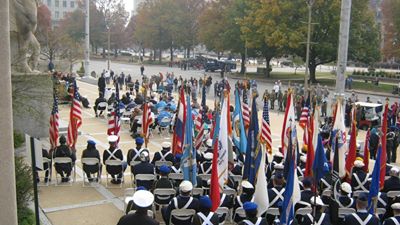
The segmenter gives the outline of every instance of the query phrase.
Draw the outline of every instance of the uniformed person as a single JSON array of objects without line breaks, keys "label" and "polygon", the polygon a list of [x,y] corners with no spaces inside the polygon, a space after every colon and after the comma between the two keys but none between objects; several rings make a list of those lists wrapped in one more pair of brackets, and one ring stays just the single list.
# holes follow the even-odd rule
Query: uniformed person
[{"label": "uniformed person", "polygon": [[127,154],[127,163],[131,166],[131,170],[133,173],[133,165],[140,162],[140,153],[143,148],[142,149],[143,142],[144,144],[144,140],[142,137],[138,137],[135,139],[136,145],[136,147],[132,149],[129,150]]},{"label": "uniformed person", "polygon": [[276,152],[270,164],[268,165],[266,175],[268,180],[270,180],[274,170],[275,165],[278,164],[282,163],[283,157],[282,153],[278,151],[279,152]]},{"label": "uniformed person", "polygon": [[[285,187],[283,186],[284,182],[283,174],[282,173],[278,173],[274,176],[273,181],[273,187],[268,189],[268,195],[269,203],[269,207],[276,208],[278,208],[278,204],[283,201],[284,197]],[[272,224],[273,220],[274,222],[275,216],[273,215],[267,214],[266,218],[268,223],[268,224]]]},{"label": "uniformed person", "polygon": [[174,173],[181,173],[180,164],[181,159],[182,155],[183,154],[176,154],[175,157],[175,161],[172,167],[171,166],[171,171]]},{"label": "uniformed person", "polygon": [[[154,165],[150,163],[149,162],[149,153],[147,149],[143,149],[140,153],[139,159],[140,157],[140,163],[139,163],[134,166],[133,167],[133,173],[135,177],[139,174],[153,174],[154,176],[155,170]],[[136,180],[136,185],[138,186],[142,186],[149,190],[152,188],[153,183],[152,181]]]},{"label": "uniformed person", "polygon": [[96,143],[92,140],[88,140],[87,143],[87,148],[83,151],[82,156],[82,158],[97,158],[99,161],[99,165],[88,165],[84,164],[83,167],[84,172],[85,172],[89,182],[95,181],[96,182],[97,182],[99,177],[95,178],[92,178],[91,175],[92,174],[98,173],[98,176],[100,176],[101,167],[100,160],[100,156],[99,152],[96,148]]},{"label": "uniformed person", "polygon": [[[60,145],[55,148],[54,153],[54,158],[61,157],[66,157],[71,158],[73,164],[76,160],[76,156],[66,144],[66,139],[64,135],[63,135],[59,137],[59,141]],[[62,177],[61,181],[64,182],[69,182],[72,169],[72,167],[71,163],[55,163],[55,168],[57,173]]]},{"label": "uniformed person", "polygon": [[131,214],[123,215],[125,216],[121,217],[117,225],[145,225],[143,224],[150,225],[157,225],[160,223],[147,215],[148,208],[152,206],[154,199],[154,197],[152,193],[148,191],[144,190],[139,190],[134,193],[133,197],[133,201],[135,206],[136,212]]},{"label": "uniformed person", "polygon": [[364,192],[358,196],[356,206],[357,212],[345,216],[343,225],[378,225],[380,224],[379,220],[376,216],[371,214],[367,211],[368,203],[368,194]]},{"label": "uniformed person", "polygon": [[[249,182],[245,180],[241,183],[242,188],[242,192],[241,195],[237,196],[235,200],[234,209],[235,210],[240,207],[243,207],[243,204],[246,202],[250,201],[254,201],[254,196],[253,198],[254,192],[254,186]],[[245,218],[243,218],[238,215],[236,215],[234,219],[235,222],[238,222]]]},{"label": "uniformed person", "polygon": [[[170,173],[170,167],[166,165],[162,165],[159,170],[160,174],[160,178],[156,181],[155,180],[154,186],[153,184],[154,189],[174,189],[174,185],[172,181],[168,178],[168,174]],[[155,197],[155,201],[157,204],[166,205],[169,203],[170,199],[171,199],[175,196],[174,195],[170,196],[164,196],[156,195]]]},{"label": "uniformed person", "polygon": [[306,164],[307,156],[305,155],[301,155],[300,158],[300,162],[298,167],[297,165],[297,176],[300,177],[304,177],[304,175]]},{"label": "uniformed person", "polygon": [[355,208],[355,202],[353,198],[349,197],[351,195],[352,191],[351,186],[349,183],[345,182],[341,184],[340,189],[340,196],[337,202],[340,208]]},{"label": "uniformed person", "polygon": [[319,196],[316,197],[312,197],[310,201],[313,206],[317,208],[314,210],[316,210],[315,219],[314,219],[313,214],[307,214],[304,216],[303,217],[300,223],[300,225],[308,225],[313,224],[314,220],[315,222],[314,225],[331,225],[330,217],[328,214],[324,213],[326,206]]},{"label": "uniformed person", "polygon": [[[161,212],[165,223],[169,225],[169,221],[171,216],[171,211],[174,209],[193,209],[197,211],[199,207],[199,203],[197,199],[191,197],[191,192],[193,188],[193,186],[191,182],[186,180],[181,182],[179,189],[180,193],[178,197],[174,197],[166,208],[162,208]],[[181,218],[178,218],[172,217],[171,220],[174,225],[178,225],[189,224],[191,223],[192,218],[189,218],[185,220],[181,220]]]},{"label": "uniformed person", "polygon": [[[107,164],[106,163],[107,160],[118,160],[122,161],[123,159],[123,155],[122,150],[117,147],[118,136],[114,135],[109,135],[108,140],[110,147],[103,152],[103,164]],[[106,165],[106,169],[107,171],[112,177],[111,183],[116,184],[120,184],[122,181],[123,172],[125,171],[126,167],[107,165]]]},{"label": "uniformed person", "polygon": [[218,214],[211,212],[212,203],[210,198],[207,196],[201,196],[199,199],[199,212],[197,212],[193,218],[193,224],[196,225],[218,225],[219,221]]},{"label": "uniformed person", "polygon": [[386,179],[384,183],[384,187],[382,190],[382,192],[386,192],[386,193],[390,191],[400,191],[400,181],[399,174],[400,170],[396,167],[392,167],[390,170],[389,175],[390,173],[390,178]]},{"label": "uniformed person", "polygon": [[384,221],[383,225],[400,225],[400,203],[395,203],[391,205],[391,207],[393,211],[394,216],[389,218]]},{"label": "uniformed person", "polygon": [[205,161],[204,162],[200,164],[199,173],[200,174],[211,174],[212,164],[213,153],[206,153],[205,155],[204,153],[204,157]]},{"label": "uniformed person", "polygon": [[303,181],[303,185],[304,189],[305,190],[301,191],[301,198],[299,202],[295,205],[295,209],[297,212],[297,209],[301,208],[310,207],[311,205],[310,199],[314,196],[314,193],[311,188],[312,188],[312,182],[311,178],[305,178]]},{"label": "uniformed person", "polygon": [[171,151],[171,143],[169,142],[164,142],[161,144],[162,150],[160,151],[155,153],[153,159],[151,163],[154,164],[158,161],[164,161],[162,162],[168,161],[172,163],[174,163],[174,157]]},{"label": "uniformed person", "polygon": [[244,209],[247,217],[237,224],[240,225],[266,225],[268,224],[266,220],[262,217],[258,217],[257,214],[258,213],[257,208],[258,207],[256,203],[252,202],[245,202],[243,205],[243,209]]},{"label": "uniformed person", "polygon": [[356,160],[354,163],[353,171],[351,181],[352,190],[355,191],[368,191],[369,189],[368,175],[364,170],[364,165],[363,161],[359,160]]}]

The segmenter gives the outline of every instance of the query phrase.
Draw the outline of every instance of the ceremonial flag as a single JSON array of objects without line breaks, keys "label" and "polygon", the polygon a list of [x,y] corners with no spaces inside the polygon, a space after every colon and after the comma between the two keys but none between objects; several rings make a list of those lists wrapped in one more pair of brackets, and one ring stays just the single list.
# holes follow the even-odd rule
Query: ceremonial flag
[{"label": "ceremonial flag", "polygon": [[[381,160],[383,155],[382,154],[382,149],[380,146],[378,150],[377,156],[372,174],[372,179],[369,191],[369,196],[368,200],[369,206],[369,212],[372,214],[374,214],[374,205],[373,201],[375,198],[375,201],[378,197],[380,186],[381,181],[380,180],[381,168],[382,170]],[[386,161],[383,163],[386,164]]]},{"label": "ceremonial flag", "polygon": [[258,167],[261,161],[261,152],[259,148],[258,141],[259,126],[258,119],[256,103],[256,96],[254,96],[253,99],[252,107],[250,124],[247,137],[248,137],[246,155],[245,160],[243,177],[249,181],[249,182],[254,184],[256,176],[256,172],[258,171]]},{"label": "ceremonial flag", "polygon": [[387,132],[388,112],[388,100],[385,105],[385,106],[382,118],[382,135],[381,137],[382,155],[380,159],[380,188],[383,188],[385,179],[386,167],[387,156],[386,139]]},{"label": "ceremonial flag", "polygon": [[202,93],[201,108],[200,112],[196,118],[196,127],[197,133],[195,143],[195,148],[198,150],[201,146],[203,142],[204,138],[205,121],[207,112],[206,111],[206,88],[204,84],[202,88]]},{"label": "ceremonial flag", "polygon": [[334,122],[332,133],[333,133],[332,137],[334,144],[333,142],[332,149],[335,151],[332,151],[331,156],[330,158],[333,159],[333,165],[334,171],[336,171],[339,177],[342,178],[346,175],[345,166],[345,153],[347,152],[346,133],[344,121],[344,113],[341,100],[339,99],[337,103],[336,104],[336,113],[335,124]]},{"label": "ceremonial flag", "polygon": [[234,127],[233,136],[233,141],[236,147],[239,149],[240,153],[246,153],[247,143],[246,135],[245,131],[245,127],[244,127],[242,110],[240,100],[239,91],[237,87],[235,90],[235,109],[233,118],[233,129]]},{"label": "ceremonial flag", "polygon": [[313,177],[314,175],[316,181],[318,181],[322,179],[325,175],[325,174],[329,172],[329,168],[324,148],[322,141],[322,138],[320,134],[318,134],[318,139],[317,146],[314,159],[312,169],[313,167]]},{"label": "ceremonial flag", "polygon": [[309,94],[307,99],[304,103],[299,121],[299,124],[304,130],[305,128],[309,118],[310,104],[310,96]]},{"label": "ceremonial flag", "polygon": [[260,138],[260,142],[265,144],[266,145],[266,149],[269,154],[272,154],[272,137],[270,125],[269,111],[269,107],[268,100],[267,96],[264,96],[264,105],[262,117],[262,130]]},{"label": "ceremonial flag", "polygon": [[[258,206],[258,215],[256,216],[261,216],[268,209],[269,205],[268,191],[267,186],[268,186],[265,173],[265,163],[261,163],[258,169],[257,174],[257,178],[255,187],[255,191],[253,197],[254,197],[254,201]],[[260,151],[261,157],[261,162],[265,162],[266,158],[266,152],[262,150],[264,149],[261,147]]]},{"label": "ceremonial flag", "polygon": [[218,154],[219,144],[215,144],[219,143],[218,138],[218,137],[220,126],[220,117],[218,113],[216,113],[216,126],[214,129],[215,131],[213,136],[213,150],[212,169],[211,174],[210,193],[210,197],[212,202],[212,206],[211,211],[215,212],[219,206],[220,204],[220,188],[218,174]]},{"label": "ceremonial flag", "polygon": [[187,108],[186,115],[187,115],[185,125],[185,133],[183,145],[184,150],[183,153],[181,160],[181,168],[184,176],[184,180],[187,180],[192,182],[193,186],[197,186],[197,180],[196,153],[196,149],[194,148],[193,141],[193,126],[192,111],[190,101],[190,95],[187,95],[186,98],[186,110]]},{"label": "ceremonial flag", "polygon": [[312,167],[314,159],[314,152],[313,137],[314,135],[318,136],[318,128],[315,132],[314,129],[314,115],[311,115],[309,119],[309,124],[306,124],[304,131],[304,133],[307,133],[308,140],[307,141],[307,151],[306,156],[307,154],[305,169],[304,177],[311,177],[312,175]]},{"label": "ceremonial flag", "polygon": [[308,148],[309,134],[309,133],[311,129],[310,124],[312,120],[313,119],[309,118],[303,129],[304,129],[303,136],[303,146]]},{"label": "ceremonial flag", "polygon": [[78,137],[78,130],[82,124],[82,107],[79,96],[76,80],[74,80],[73,85],[73,94],[72,103],[70,111],[70,119],[68,129],[68,145],[73,149],[75,149],[75,147]]},{"label": "ceremonial flag", "polygon": [[369,153],[369,149],[370,133],[371,133],[370,129],[368,129],[365,140],[364,145],[364,156],[363,160],[364,164],[364,171],[368,173],[369,169],[369,157],[370,157]]},{"label": "ceremonial flag", "polygon": [[293,95],[291,90],[289,90],[287,98],[287,101],[285,113],[282,130],[281,137],[281,143],[282,153],[286,158],[286,152],[288,145],[288,140],[289,138],[287,134],[288,134],[288,130],[291,129],[292,130],[295,125],[295,112],[294,108]]},{"label": "ceremonial flag", "polygon": [[59,117],[58,102],[58,98],[55,92],[55,88],[53,91],[53,106],[50,117],[49,137],[50,145],[50,149],[52,150],[56,148],[58,144],[59,130]]},{"label": "ceremonial flag", "polygon": [[351,171],[354,165],[354,163],[356,159],[357,144],[356,143],[357,137],[355,111],[355,105],[352,110],[353,112],[353,118],[352,122],[350,138],[349,149],[346,159],[345,166],[347,178],[351,179]]},{"label": "ceremonial flag", "polygon": [[184,88],[182,87],[180,91],[178,108],[176,118],[174,131],[173,136],[173,153],[174,155],[178,154],[182,154],[183,150],[183,145],[185,130],[186,113],[187,109],[186,108]]},{"label": "ceremonial flag", "polygon": [[227,118],[229,114],[228,112],[229,108],[227,100],[229,96],[225,96],[222,103],[221,114],[218,137],[218,156],[213,156],[218,158],[218,174],[220,191],[222,192],[225,184],[227,183],[228,177],[228,123]]},{"label": "ceremonial flag", "polygon": [[243,118],[244,126],[246,130],[249,128],[250,122],[250,112],[248,98],[248,91],[246,87],[243,90],[243,102],[242,106],[243,108],[242,110],[243,114]]},{"label": "ceremonial flag", "polygon": [[142,134],[144,138],[145,142],[145,146],[146,148],[149,141],[150,132],[149,129],[150,125],[153,123],[153,119],[151,114],[151,110],[147,101],[143,106],[142,124]]},{"label": "ceremonial flag", "polygon": [[120,108],[119,88],[118,82],[116,82],[115,85],[116,90],[115,101],[113,106],[113,110],[111,112],[111,116],[109,119],[108,123],[108,127],[107,134],[110,135],[114,135],[118,136],[118,140],[117,143],[118,143],[120,139],[119,137],[120,125],[121,127],[120,120],[120,115],[121,117]]}]

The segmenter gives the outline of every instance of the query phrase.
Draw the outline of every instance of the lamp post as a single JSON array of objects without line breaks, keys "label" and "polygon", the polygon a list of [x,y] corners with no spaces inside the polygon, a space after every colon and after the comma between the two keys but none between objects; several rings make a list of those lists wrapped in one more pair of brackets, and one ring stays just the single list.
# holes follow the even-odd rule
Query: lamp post
[{"label": "lamp post", "polygon": [[308,89],[309,71],[309,61],[310,53],[311,35],[312,16],[312,7],[314,3],[314,0],[307,0],[308,14],[308,27],[306,51],[305,73],[304,84],[304,89],[305,97],[307,97]]},{"label": "lamp post", "polygon": [[85,0],[86,9],[85,18],[85,64],[84,62],[85,68],[85,72],[84,76],[87,77],[89,76],[90,72],[90,67],[89,69],[90,63],[90,23],[90,9],[89,0]]}]

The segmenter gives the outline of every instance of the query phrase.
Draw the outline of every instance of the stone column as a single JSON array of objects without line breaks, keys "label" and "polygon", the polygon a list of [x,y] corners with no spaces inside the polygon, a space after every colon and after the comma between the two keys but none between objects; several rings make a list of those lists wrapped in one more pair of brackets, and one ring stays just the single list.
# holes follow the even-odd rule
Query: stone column
[{"label": "stone column", "polygon": [[10,45],[9,10],[9,0],[0,0],[1,5],[0,10],[0,47],[1,51],[0,70],[0,109],[2,110],[0,118],[0,128],[1,132],[0,139],[0,175],[1,179],[0,186],[0,204],[1,208],[0,213],[0,224],[17,225],[17,214],[16,195],[14,163],[13,133],[12,104],[11,79]]}]

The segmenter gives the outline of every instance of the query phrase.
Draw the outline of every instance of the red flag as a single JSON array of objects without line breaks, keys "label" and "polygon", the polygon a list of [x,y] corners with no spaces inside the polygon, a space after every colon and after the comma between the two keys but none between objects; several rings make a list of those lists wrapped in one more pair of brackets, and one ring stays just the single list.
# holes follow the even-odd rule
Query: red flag
[{"label": "red flag", "polygon": [[58,104],[58,99],[56,94],[54,92],[53,97],[54,101],[53,104],[53,108],[50,117],[49,137],[50,145],[50,149],[52,150],[56,148],[57,146],[59,134],[59,123]]},{"label": "red flag", "polygon": [[185,95],[183,85],[180,91],[179,99],[178,108],[175,121],[175,124],[173,136],[173,146],[172,150],[174,155],[178,154],[182,154],[183,150],[183,144],[185,131],[186,111],[186,106]]},{"label": "red flag", "polygon": [[145,146],[146,148],[149,141],[149,137],[150,135],[149,128],[152,123],[153,123],[153,119],[151,115],[151,111],[149,107],[149,103],[144,103],[144,106],[142,118],[142,131],[145,142]]},{"label": "red flag", "polygon": [[309,129],[303,131],[306,133],[307,132],[308,133],[307,148],[307,154],[305,171],[304,175],[305,177],[309,177],[312,176],[312,168],[314,160],[315,152],[313,140],[314,130],[314,115],[311,115],[308,124],[306,127]]},{"label": "red flag", "polygon": [[351,134],[349,146],[349,149],[345,164],[346,175],[348,179],[351,179],[351,171],[354,165],[354,161],[356,160],[356,154],[357,144],[356,146],[357,139],[357,135],[355,115],[355,108],[354,106],[352,110],[353,112],[353,118],[351,130]]},{"label": "red flag", "polygon": [[387,154],[386,143],[387,126],[388,114],[388,100],[385,105],[385,107],[382,119],[382,130],[381,143],[382,149],[380,170],[380,188],[383,188],[385,179],[386,169]]},{"label": "red flag", "polygon": [[218,135],[217,137],[214,141],[213,155],[212,164],[211,180],[210,187],[210,197],[212,202],[212,206],[211,211],[214,212],[216,211],[220,204],[220,189],[219,185],[218,168]]},{"label": "red flag", "polygon": [[76,141],[77,143],[78,134],[78,130],[79,128],[82,124],[82,113],[81,108],[82,108],[77,89],[76,82],[77,81],[74,81],[73,90],[73,96],[72,103],[70,111],[70,119],[68,129],[68,135],[67,133],[68,139],[68,145],[73,149],[75,149]]},{"label": "red flag", "polygon": [[369,160],[370,156],[369,151],[370,132],[370,129],[368,129],[365,140],[364,145],[364,160],[363,158],[364,166],[364,171],[368,173],[369,169]]},{"label": "red flag", "polygon": [[289,130],[293,130],[292,129],[295,125],[295,112],[293,102],[293,95],[291,91],[292,90],[290,90],[287,96],[287,101],[285,115],[283,123],[282,131],[281,136],[281,152],[286,158],[286,153],[285,153],[288,146],[289,140],[287,133],[288,135]]}]

